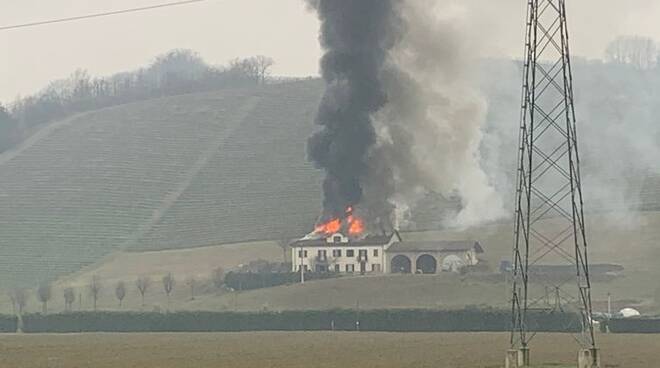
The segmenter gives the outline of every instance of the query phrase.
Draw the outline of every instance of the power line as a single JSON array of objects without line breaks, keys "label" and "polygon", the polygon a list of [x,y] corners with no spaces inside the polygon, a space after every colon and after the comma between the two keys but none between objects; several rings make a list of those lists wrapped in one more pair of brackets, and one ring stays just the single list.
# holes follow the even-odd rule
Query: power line
[{"label": "power line", "polygon": [[0,26],[0,31],[44,25],[49,24],[66,22],[101,17],[109,16],[128,13],[144,11],[168,7],[185,5],[207,1],[208,0],[186,0],[184,1],[180,1],[160,4],[149,6],[119,10],[71,17],[48,20],[5,26]]}]

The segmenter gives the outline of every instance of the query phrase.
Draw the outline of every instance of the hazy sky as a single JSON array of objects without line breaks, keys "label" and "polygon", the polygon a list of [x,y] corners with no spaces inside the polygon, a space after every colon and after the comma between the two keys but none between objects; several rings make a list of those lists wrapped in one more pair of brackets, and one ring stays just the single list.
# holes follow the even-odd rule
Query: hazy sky
[{"label": "hazy sky", "polygon": [[[156,55],[174,48],[188,48],[198,51],[208,63],[223,64],[235,57],[262,54],[272,56],[276,61],[274,74],[303,76],[317,74],[320,51],[317,40],[318,23],[314,14],[308,12],[302,0],[209,0],[202,3],[109,17],[5,31],[0,31],[0,101],[7,102],[19,94],[30,94],[44,86],[51,80],[65,77],[78,68],[85,68],[93,75],[106,75],[148,64]],[[595,58],[600,57],[608,41],[621,34],[640,34],[660,39],[660,0],[568,0],[572,48],[574,54]],[[446,0],[457,2],[463,9],[459,13],[475,25],[471,37],[479,38],[482,55],[519,56],[522,50],[523,20],[526,0]],[[0,26],[164,3],[173,0],[0,0]]]}]

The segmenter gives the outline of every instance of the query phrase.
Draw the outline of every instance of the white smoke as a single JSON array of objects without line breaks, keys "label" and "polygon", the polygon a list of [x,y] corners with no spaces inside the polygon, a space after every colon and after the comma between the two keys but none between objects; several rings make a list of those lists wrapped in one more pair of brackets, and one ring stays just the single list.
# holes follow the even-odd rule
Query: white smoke
[{"label": "white smoke", "polygon": [[[392,172],[394,192],[388,200],[400,210],[395,211],[395,224],[401,225],[410,209],[428,192],[440,193],[445,197],[460,197],[462,209],[448,224],[465,227],[499,219],[507,215],[501,199],[480,164],[479,148],[482,140],[482,125],[485,120],[487,105],[471,77],[479,56],[472,54],[465,30],[464,13],[457,3],[433,0],[417,0],[399,2],[404,30],[397,44],[390,53],[390,66],[383,76],[388,102],[374,118],[379,141],[371,156],[372,168],[383,167],[383,161]],[[365,194],[367,200],[378,189],[366,182]]]}]

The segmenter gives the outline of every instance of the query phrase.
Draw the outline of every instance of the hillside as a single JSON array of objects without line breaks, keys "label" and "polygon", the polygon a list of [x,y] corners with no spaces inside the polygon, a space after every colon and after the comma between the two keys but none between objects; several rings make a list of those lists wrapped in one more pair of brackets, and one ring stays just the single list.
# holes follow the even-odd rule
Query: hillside
[{"label": "hillside", "polygon": [[[14,150],[0,156],[0,289],[20,285],[29,286],[73,272],[117,251],[136,251],[189,248],[256,240],[274,240],[296,237],[309,231],[319,213],[321,173],[306,161],[305,142],[316,128],[312,122],[324,87],[319,79],[263,86],[175,96],[121,105],[84,113],[47,125]],[[584,138],[582,142],[586,212],[605,213],[614,210],[623,214],[614,222],[635,229],[638,225],[638,210],[653,211],[660,209],[660,179],[655,158],[658,136],[652,116],[643,112],[654,110],[654,99],[640,97],[635,85],[647,83],[645,79],[626,69],[581,63],[578,88]],[[482,150],[482,164],[508,205],[510,199],[516,142],[519,89],[519,76],[515,64],[509,61],[490,61],[483,87],[489,106]],[[416,208],[410,229],[440,229],[447,204],[439,195]],[[621,100],[612,101],[596,87],[604,77],[622,85]],[[619,251],[612,251],[610,261],[627,256]],[[621,111],[602,111],[601,106],[608,106]],[[498,256],[508,258],[508,248]]]},{"label": "hillside", "polygon": [[225,90],[218,92],[170,97],[114,107],[75,116],[42,129],[17,149],[0,156],[0,288],[21,284],[33,285],[37,282],[74,271],[118,249],[157,249],[208,245],[241,240],[275,238],[282,236],[281,232],[300,233],[312,225],[319,207],[318,174],[305,160],[304,138],[312,132],[314,111],[321,89],[318,80],[270,86],[258,89]]}]

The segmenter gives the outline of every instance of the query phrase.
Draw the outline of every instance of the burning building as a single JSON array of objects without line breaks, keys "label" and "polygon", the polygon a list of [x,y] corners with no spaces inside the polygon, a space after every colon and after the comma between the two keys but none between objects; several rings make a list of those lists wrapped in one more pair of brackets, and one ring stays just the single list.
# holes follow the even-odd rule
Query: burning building
[{"label": "burning building", "polygon": [[357,273],[363,274],[372,273],[416,273],[433,274],[442,271],[458,272],[463,267],[476,265],[479,261],[478,255],[484,252],[480,243],[476,241],[404,241],[398,231],[387,233],[383,231],[377,234],[367,232],[363,221],[349,209],[343,218],[335,218],[317,226],[314,231],[303,238],[290,243],[292,271],[297,272],[301,270],[314,272]]},{"label": "burning building", "polygon": [[317,13],[320,21],[319,39],[323,52],[319,68],[326,87],[314,120],[319,128],[307,141],[307,159],[324,172],[322,212],[313,232],[292,244],[292,269],[320,272],[435,273],[440,269],[454,270],[478,263],[477,254],[484,252],[477,241],[450,242],[446,241],[416,242],[404,241],[396,230],[405,218],[402,214],[411,210],[431,192],[447,198],[457,194],[461,201],[461,208],[454,222],[464,224],[499,218],[501,205],[478,161],[484,103],[466,82],[464,66],[468,64],[452,24],[437,15],[434,1],[366,0],[306,0]]}]

